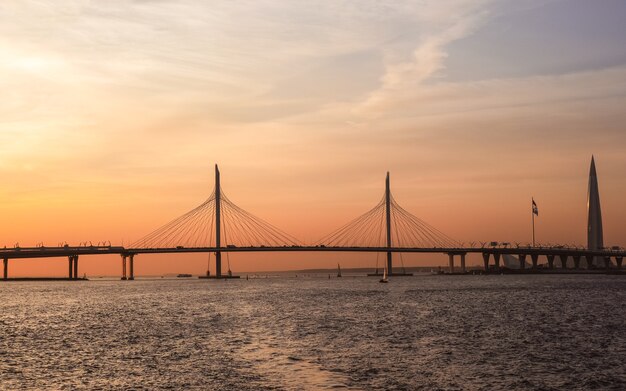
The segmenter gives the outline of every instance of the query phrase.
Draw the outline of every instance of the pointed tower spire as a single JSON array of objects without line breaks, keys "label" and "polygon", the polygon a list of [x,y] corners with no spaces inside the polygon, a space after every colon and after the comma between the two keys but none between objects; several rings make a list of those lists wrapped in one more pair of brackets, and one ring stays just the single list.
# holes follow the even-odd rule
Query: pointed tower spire
[{"label": "pointed tower spire", "polygon": [[[588,196],[588,229],[587,233],[589,250],[598,250],[603,248],[603,234],[601,210],[599,191],[594,157],[592,156],[589,175]],[[598,266],[599,259],[593,260]]]}]

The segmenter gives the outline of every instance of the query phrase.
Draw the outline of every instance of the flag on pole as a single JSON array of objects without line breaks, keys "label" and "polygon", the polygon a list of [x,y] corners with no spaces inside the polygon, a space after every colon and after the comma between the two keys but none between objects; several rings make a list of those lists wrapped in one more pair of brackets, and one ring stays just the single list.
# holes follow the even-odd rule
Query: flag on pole
[{"label": "flag on pole", "polygon": [[532,200],[532,212],[533,214],[538,216],[538,210],[537,205],[534,200],[533,198]]}]

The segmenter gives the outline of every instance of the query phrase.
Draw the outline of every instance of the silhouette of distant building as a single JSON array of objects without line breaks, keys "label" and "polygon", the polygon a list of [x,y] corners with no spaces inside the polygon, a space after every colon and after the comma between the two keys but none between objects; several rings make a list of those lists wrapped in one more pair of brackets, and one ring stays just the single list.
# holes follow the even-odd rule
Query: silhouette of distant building
[{"label": "silhouette of distant building", "polygon": [[[588,192],[588,228],[587,232],[588,246],[588,250],[598,250],[603,248],[603,232],[601,210],[599,191],[594,157],[592,156],[590,168]],[[594,266],[603,266],[603,260],[599,257],[594,258]]]}]

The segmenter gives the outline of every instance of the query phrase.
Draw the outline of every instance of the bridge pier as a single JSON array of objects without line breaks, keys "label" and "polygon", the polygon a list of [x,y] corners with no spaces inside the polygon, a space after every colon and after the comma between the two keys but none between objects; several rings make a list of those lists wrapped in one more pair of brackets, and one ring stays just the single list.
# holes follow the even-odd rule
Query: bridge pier
[{"label": "bridge pier", "polygon": [[3,275],[3,279],[6,280],[8,279],[8,260],[9,259],[5,258],[3,260],[3,271],[4,269]]},{"label": "bridge pier", "polygon": [[524,270],[526,265],[526,254],[519,254],[519,266],[520,270]]},{"label": "bridge pier", "polygon": [[71,279],[72,279],[73,275],[73,256],[68,256],[68,278]]},{"label": "bridge pier", "polygon": [[450,253],[448,254],[449,258],[449,273],[454,273],[454,254],[452,253]]},{"label": "bridge pier", "polygon": [[538,265],[538,261],[539,255],[537,254],[531,254],[532,265],[532,269],[535,270],[537,269]]},{"label": "bridge pier", "polygon": [[121,280],[127,280],[126,269],[126,261],[127,257],[126,255],[122,255],[122,275]]},{"label": "bridge pier", "polygon": [[585,259],[587,263],[587,269],[589,269],[589,270],[594,268],[593,262],[594,260],[594,256],[592,255],[587,255],[586,254]]},{"label": "bridge pier", "polygon": [[134,280],[134,254],[130,254],[129,257],[129,275],[128,280]]},{"label": "bridge pier", "polygon": [[615,259],[618,271],[619,270],[621,270],[623,261],[623,257],[619,256],[616,256]]},{"label": "bridge pier", "polygon": [[76,254],[73,258],[73,279],[78,279],[78,264],[79,256],[77,255]]},{"label": "bridge pier", "polygon": [[548,267],[549,269],[553,269],[554,267],[554,263],[555,255],[546,255],[548,263]]},{"label": "bridge pier", "polygon": [[460,259],[461,264],[461,269],[462,273],[466,273],[466,262],[465,264],[466,259],[466,255],[467,254],[464,253],[460,254],[461,261]]},{"label": "bridge pier", "polygon": [[501,254],[499,253],[494,253],[495,267],[496,271],[499,271],[500,269],[500,262]]},{"label": "bridge pier", "polygon": [[488,253],[482,253],[484,264],[484,271],[487,272],[489,271],[489,262],[490,254]]},{"label": "bridge pier", "polygon": [[568,257],[569,256],[561,254],[563,255],[559,255],[559,258],[561,262],[561,265],[562,269],[567,269],[567,263]]},{"label": "bridge pier", "polygon": [[222,275],[221,270],[221,252],[215,252],[216,262],[216,277],[217,279],[221,278]]}]

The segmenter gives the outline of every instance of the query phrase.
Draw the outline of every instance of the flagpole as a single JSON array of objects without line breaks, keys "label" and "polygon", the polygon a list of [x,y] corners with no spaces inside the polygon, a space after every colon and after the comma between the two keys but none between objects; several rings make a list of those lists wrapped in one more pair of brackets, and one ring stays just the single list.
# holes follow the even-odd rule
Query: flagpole
[{"label": "flagpole", "polygon": [[532,214],[533,222],[533,247],[535,247],[535,204],[534,206],[535,197],[531,198],[530,211],[531,216]]}]

